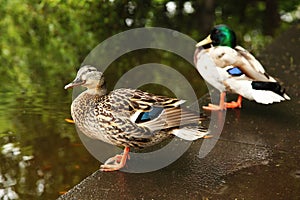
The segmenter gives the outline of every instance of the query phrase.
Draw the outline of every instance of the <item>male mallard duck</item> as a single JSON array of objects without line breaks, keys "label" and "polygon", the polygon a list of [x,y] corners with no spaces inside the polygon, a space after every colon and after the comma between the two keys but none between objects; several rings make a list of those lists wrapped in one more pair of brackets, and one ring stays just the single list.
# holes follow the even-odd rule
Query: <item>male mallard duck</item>
[{"label": "male mallard duck", "polygon": [[80,68],[74,81],[66,85],[64,89],[80,86],[88,88],[83,92],[72,102],[71,109],[71,115],[76,125],[85,135],[117,146],[125,146],[123,155],[118,155],[109,159],[100,167],[102,171],[113,171],[121,169],[125,164],[129,154],[129,147],[142,148],[154,145],[169,137],[172,134],[186,140],[194,140],[201,138],[207,134],[207,130],[199,126],[200,121],[205,119],[198,114],[180,107],[184,102],[184,100],[162,96],[158,96],[149,93],[134,89],[115,89],[107,95],[103,74],[94,67],[89,65],[86,65]]},{"label": "male mallard duck", "polygon": [[[196,45],[197,48],[194,57],[194,61],[197,69],[203,78],[210,84],[221,92],[219,105],[210,104],[202,108],[209,110],[223,110],[227,108],[241,108],[242,97],[264,104],[269,104],[286,100],[290,100],[289,96],[285,92],[285,91],[277,81],[266,73],[263,67],[255,57],[242,47],[236,45],[236,36],[233,30],[231,30],[227,25],[216,25],[206,39],[203,40]],[[226,91],[239,94],[237,102],[225,103]]]}]

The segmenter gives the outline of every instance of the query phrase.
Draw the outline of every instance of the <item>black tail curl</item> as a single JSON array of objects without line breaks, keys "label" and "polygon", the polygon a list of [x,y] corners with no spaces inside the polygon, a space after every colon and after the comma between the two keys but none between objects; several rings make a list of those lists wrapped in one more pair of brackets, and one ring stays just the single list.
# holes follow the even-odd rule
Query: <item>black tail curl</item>
[{"label": "black tail curl", "polygon": [[253,89],[260,90],[268,90],[273,92],[281,96],[283,96],[285,92],[285,89],[281,87],[281,85],[277,82],[269,82],[257,81],[253,81],[251,84]]}]

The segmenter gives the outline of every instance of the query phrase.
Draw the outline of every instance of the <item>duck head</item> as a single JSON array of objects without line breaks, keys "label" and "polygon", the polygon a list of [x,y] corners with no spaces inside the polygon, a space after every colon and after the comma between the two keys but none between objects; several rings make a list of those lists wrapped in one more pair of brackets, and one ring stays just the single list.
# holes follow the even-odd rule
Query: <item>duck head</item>
[{"label": "duck head", "polygon": [[106,93],[105,81],[104,80],[103,73],[97,70],[98,69],[90,65],[86,65],[82,67],[81,67],[77,73],[76,78],[70,83],[65,86],[64,89],[67,89],[79,86],[82,86],[88,88],[88,90],[99,91]]},{"label": "duck head", "polygon": [[203,47],[207,45],[218,46],[227,46],[233,48],[236,46],[236,37],[235,32],[225,25],[218,25],[214,27],[209,35],[203,40],[196,44],[196,47]]}]

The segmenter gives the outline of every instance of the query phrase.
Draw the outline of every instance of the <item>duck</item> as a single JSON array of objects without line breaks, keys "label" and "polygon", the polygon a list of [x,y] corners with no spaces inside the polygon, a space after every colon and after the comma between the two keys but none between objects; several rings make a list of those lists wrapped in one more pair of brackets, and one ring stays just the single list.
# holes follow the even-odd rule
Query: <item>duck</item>
[{"label": "duck", "polygon": [[[225,24],[215,25],[207,37],[195,45],[197,46],[194,55],[194,64],[200,74],[204,79],[207,82],[220,92],[220,96],[219,105],[212,104],[208,104],[208,106],[203,106],[203,109],[215,111],[216,110],[225,110],[228,108],[242,108],[242,99],[243,97],[249,100],[253,100],[258,103],[263,104],[270,104],[291,99],[285,92],[285,90],[278,81],[267,73],[261,63],[247,50],[237,44],[235,32]],[[225,102],[226,92],[238,94],[237,101]]]},{"label": "duck", "polygon": [[129,159],[129,153],[131,148],[136,149],[140,149],[155,145],[174,135],[184,140],[193,141],[203,137],[208,134],[207,128],[201,125],[202,121],[208,118],[196,112],[189,110],[183,106],[185,100],[152,94],[137,89],[123,88],[116,89],[108,93],[106,87],[105,80],[102,72],[92,65],[84,65],[78,71],[75,79],[64,87],[66,89],[82,86],[87,89],[74,99],[71,105],[71,113],[72,119],[76,126],[81,132],[91,138],[124,148],[123,154],[120,154],[108,159],[104,164],[100,166],[100,171],[116,171],[122,169],[126,164],[127,159]]}]

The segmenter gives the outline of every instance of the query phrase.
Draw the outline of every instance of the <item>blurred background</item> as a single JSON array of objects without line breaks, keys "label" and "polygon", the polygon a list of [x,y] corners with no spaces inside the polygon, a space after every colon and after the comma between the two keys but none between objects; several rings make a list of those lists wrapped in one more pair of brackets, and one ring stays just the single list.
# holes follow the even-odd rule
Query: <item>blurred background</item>
[{"label": "blurred background", "polygon": [[[298,0],[225,0],[221,1],[211,0],[186,1],[182,0],[170,1],[163,0],[123,1],[112,0],[90,1],[33,0],[15,1],[0,0],[0,74],[1,78],[0,95],[0,199],[54,199],[68,190],[99,168],[100,163],[86,151],[79,138],[73,125],[65,122],[64,118],[70,118],[71,91],[66,91],[62,88],[73,79],[83,60],[93,48],[104,40],[120,32],[139,27],[162,27],[176,30],[189,36],[198,41],[207,36],[213,25],[223,23],[233,28],[237,34],[239,43],[257,56],[272,40],[295,24],[299,24],[300,14],[300,4]],[[112,89],[119,78],[134,66],[151,62],[161,63],[173,67],[184,75],[191,83],[199,97],[206,93],[207,89],[194,67],[181,58],[170,53],[158,50],[139,50],[124,55],[111,64],[105,73],[108,87]],[[167,95],[173,95],[167,90],[155,85],[146,89],[151,92]]]}]

